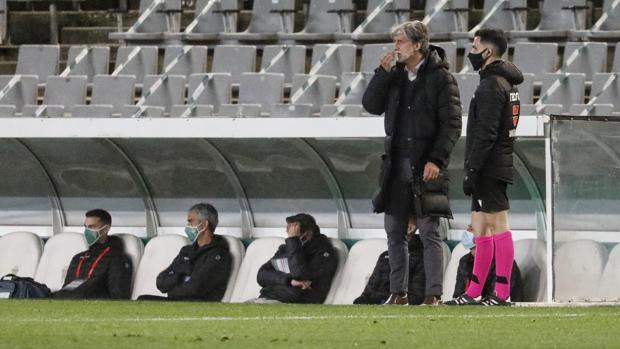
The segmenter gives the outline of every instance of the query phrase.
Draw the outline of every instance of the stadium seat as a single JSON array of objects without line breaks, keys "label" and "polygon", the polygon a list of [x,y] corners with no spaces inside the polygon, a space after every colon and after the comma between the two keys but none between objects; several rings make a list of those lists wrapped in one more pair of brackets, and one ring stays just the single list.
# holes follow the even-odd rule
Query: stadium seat
[{"label": "stadium seat", "polygon": [[346,245],[340,240],[336,238],[330,238],[330,241],[337,254],[338,258],[338,262],[336,271],[332,280],[330,290],[326,296],[324,304],[332,304],[342,278],[343,278],[343,272],[344,266],[348,256],[348,249]]},{"label": "stadium seat", "polygon": [[555,72],[557,68],[557,55],[558,43],[520,43],[515,43],[514,50],[514,54],[513,63],[524,73],[529,73],[534,74],[537,78],[538,81],[542,74]]},{"label": "stadium seat", "polygon": [[210,117],[214,115],[213,105],[197,105],[191,108],[187,105],[176,105],[171,108],[170,117]]},{"label": "stadium seat", "polygon": [[277,250],[280,245],[284,243],[284,239],[276,237],[270,237],[266,238],[260,238],[253,241],[248,247],[237,277],[233,291],[230,298],[230,302],[237,303],[241,303],[259,296],[261,288],[257,281],[257,275],[258,271],[263,264],[270,260]]},{"label": "stadium seat", "polygon": [[482,28],[497,28],[509,32],[514,30],[521,31],[526,30],[527,16],[527,0],[485,0],[483,5],[482,20],[485,22],[476,24]]},{"label": "stadium seat", "polygon": [[358,73],[355,72],[351,73],[343,73],[341,77],[341,84],[337,101],[339,104],[352,105],[361,105],[364,92],[374,74],[372,73]]},{"label": "stadium seat", "polygon": [[599,297],[604,301],[620,301],[620,245],[616,244],[611,250],[607,262],[603,271],[598,289],[599,289]]},{"label": "stadium seat", "polygon": [[150,116],[155,114],[149,114],[149,111],[159,109],[163,110],[164,115],[169,114],[173,105],[178,105],[183,103],[185,94],[185,77],[182,75],[147,75],[144,79],[144,86],[142,90],[142,96],[136,105],[128,105],[123,108],[123,117],[131,117],[142,116],[143,111]]},{"label": "stadium seat", "polygon": [[[618,97],[620,94],[620,76],[610,74],[604,73],[602,74],[594,74],[591,91],[590,99],[596,97],[595,103],[602,104],[614,104],[614,111],[619,112],[620,110],[620,101]],[[609,82],[613,77],[614,81]]]},{"label": "stadium seat", "polygon": [[332,104],[335,96],[337,78],[333,76],[315,75],[316,81],[303,92],[302,87],[311,77],[306,74],[299,74],[294,76],[293,81],[293,86],[291,92],[291,96],[299,95],[298,99],[289,104],[312,104],[312,113],[317,113],[320,111],[320,107],[325,104]]},{"label": "stadium seat", "polygon": [[569,37],[571,31],[585,29],[586,21],[586,11],[588,8],[585,0],[546,0],[541,3],[540,12],[540,22],[537,28],[533,30],[517,31],[512,31],[510,34],[512,38],[559,38],[561,39]]},{"label": "stadium seat", "polygon": [[525,73],[523,74],[524,80],[522,83],[517,86],[519,92],[520,102],[522,104],[533,104],[534,86],[534,82],[535,78],[534,74]]},{"label": "stadium seat", "polygon": [[15,75],[37,75],[40,82],[45,82],[48,76],[58,75],[59,66],[60,48],[58,45],[21,45],[19,48],[18,58]]},{"label": "stadium seat", "polygon": [[87,76],[70,76],[66,77],[54,76],[47,77],[45,93],[42,105],[25,105],[23,108],[23,116],[28,117],[63,117],[71,115],[75,105],[81,105],[86,102],[87,84]]},{"label": "stadium seat", "polygon": [[289,104],[273,104],[271,110],[270,117],[275,118],[301,117],[312,117],[312,110],[313,106],[307,103],[305,104],[297,104],[293,105]]},{"label": "stadium seat", "polygon": [[382,43],[378,44],[367,44],[363,46],[362,51],[361,57],[360,72],[372,73],[379,67],[380,63],[380,57],[386,52],[394,50],[394,44],[390,43]]},{"label": "stadium seat", "polygon": [[7,37],[8,25],[7,27],[8,21],[8,7],[7,0],[4,0],[0,1],[0,44],[4,44]]},{"label": "stadium seat", "polygon": [[278,33],[289,33],[293,31],[294,23],[295,0],[253,0],[252,16],[248,27],[244,32],[230,33],[220,33],[219,38],[225,42],[263,42],[270,41],[274,42],[278,40]]},{"label": "stadium seat", "polygon": [[580,301],[593,299],[598,297],[600,292],[598,288],[608,254],[607,250],[601,243],[590,240],[576,240],[565,242],[556,248],[554,260],[555,292],[554,298],[557,301],[563,302],[568,301]]},{"label": "stadium seat", "polygon": [[612,72],[619,73],[620,73],[620,43],[617,43],[615,47],[614,59],[612,67]]},{"label": "stadium seat", "polygon": [[177,255],[182,247],[190,243],[186,236],[172,234],[156,236],[147,243],[142,257],[138,266],[131,298],[135,300],[141,295],[145,295],[166,296],[158,290],[156,286],[156,279],[160,272],[169,266]]},{"label": "stadium seat", "polygon": [[521,104],[521,109],[520,116],[534,116],[543,115],[562,114],[563,110],[563,105],[557,104],[544,104],[540,106],[533,104]]},{"label": "stadium seat", "polygon": [[469,107],[472,97],[473,97],[480,80],[479,74],[473,73],[458,73],[453,75],[457,80],[459,91],[462,107],[462,114],[466,115],[469,111]]},{"label": "stadium seat", "polygon": [[115,69],[112,75],[134,75],[136,78],[136,84],[141,86],[146,75],[152,75],[157,74],[158,56],[158,50],[156,46],[126,46],[118,48],[115,64]]},{"label": "stadium seat", "polygon": [[109,34],[110,40],[118,40],[122,42],[134,42],[138,43],[151,42],[163,42],[166,38],[165,33],[179,31],[181,18],[181,0],[167,0],[163,1],[157,0],[140,0],[140,15],[138,19],[127,32],[114,32]]},{"label": "stadium seat", "polygon": [[425,17],[423,21],[427,21],[428,30],[431,41],[436,40],[448,40],[452,38],[454,33],[468,31],[469,5],[467,0],[453,0],[449,1],[439,0],[427,0],[425,3]]},{"label": "stadium seat", "polygon": [[76,105],[73,110],[73,117],[103,117],[120,116],[125,105],[133,103],[135,91],[135,86],[136,78],[132,75],[118,75],[114,76],[108,75],[97,75],[94,79],[90,105]]},{"label": "stadium seat", "polygon": [[389,3],[373,17],[369,20],[370,15],[385,1],[381,0],[367,0],[366,15],[363,22],[358,25],[351,33],[337,33],[335,36],[337,40],[341,40],[361,42],[367,42],[388,41],[391,39],[390,34],[392,28],[401,23],[409,20],[410,6],[410,1],[406,0],[396,0]]},{"label": "stadium seat", "polygon": [[[445,53],[447,61],[449,62],[450,66],[449,68],[450,72],[455,72],[457,64],[457,43],[453,41],[447,42],[432,42],[431,44],[439,47],[443,49]],[[378,58],[377,61],[378,63]]]},{"label": "stadium seat", "polygon": [[88,246],[84,238],[83,234],[66,232],[51,237],[45,244],[34,279],[38,282],[45,284],[49,287],[51,291],[56,291],[62,288],[65,280],[66,274],[73,256],[88,249]]},{"label": "stadium seat", "polygon": [[[541,104],[559,104],[563,105],[563,112],[568,112],[572,104],[582,104],[584,99],[585,73],[570,73],[564,74],[548,73],[543,75],[541,94]],[[550,89],[556,81],[559,81],[559,87],[554,90]]]},{"label": "stadium seat", "polygon": [[616,40],[620,35],[620,7],[615,0],[604,0],[600,18],[595,19],[593,26],[588,30],[584,30],[573,32],[573,38],[584,40],[593,39],[609,39]]},{"label": "stadium seat", "polygon": [[278,73],[242,73],[240,80],[239,95],[238,104],[225,104],[220,107],[227,110],[226,115],[236,115],[239,113],[234,108],[246,108],[250,105],[258,105],[260,113],[267,114],[271,109],[272,104],[283,103],[284,74]]},{"label": "stadium seat", "polygon": [[[355,71],[356,50],[356,46],[351,44],[316,44],[313,48],[311,63],[311,71],[316,65],[321,67],[314,73],[322,75],[336,76],[339,80],[342,74]],[[337,45],[336,50],[330,55],[326,57],[325,55],[331,45]]]},{"label": "stadium seat", "polygon": [[451,252],[449,247],[444,240],[441,245],[442,245],[443,259],[443,270],[445,274],[445,272],[449,264],[449,262],[451,258]]},{"label": "stadium seat", "polygon": [[229,302],[231,298],[234,287],[240,268],[242,262],[244,258],[245,252],[245,248],[242,242],[238,238],[231,236],[225,235],[221,236],[227,241],[232,259],[230,276],[227,285],[226,291],[222,299],[222,302]]},{"label": "stadium seat", "polygon": [[331,104],[329,105],[323,105],[320,110],[320,117],[357,117],[368,116],[369,114],[365,112],[365,111],[362,105],[339,104]]},{"label": "stadium seat", "polygon": [[457,272],[460,259],[469,252],[460,242],[452,251],[447,267],[445,269],[443,281],[443,292],[442,299],[445,303],[445,301],[453,299],[453,297],[456,281]]},{"label": "stadium seat", "polygon": [[[565,46],[564,53],[563,64],[561,69],[565,72],[572,73],[585,73],[587,81],[591,81],[594,74],[606,72],[607,60],[607,44],[598,42],[576,43],[578,42],[567,42]],[[571,62],[567,61],[572,58]]]},{"label": "stadium seat", "polygon": [[[300,45],[266,45],[263,50],[261,65],[261,72],[268,73],[283,73],[285,77],[285,83],[290,84],[292,81],[294,75],[305,73],[306,53],[306,46]],[[282,50],[286,50],[280,55],[279,55]]]},{"label": "stadium seat", "polygon": [[214,54],[212,72],[217,73],[230,73],[231,80],[232,84],[238,84],[242,73],[251,72],[255,72],[256,56],[256,46],[230,45],[218,45],[215,49]]},{"label": "stadium seat", "polygon": [[43,244],[38,235],[30,232],[21,231],[19,232],[14,232],[3,235],[0,239],[0,277],[9,274],[14,274],[23,277],[34,277],[43,248]]},{"label": "stadium seat", "polygon": [[[209,116],[198,113],[198,108],[202,108],[201,110],[206,111],[210,108],[212,113],[219,112],[221,104],[229,104],[232,98],[231,79],[230,73],[213,73],[209,74],[192,74],[189,79],[188,86],[188,104],[194,103],[197,107],[190,116]],[[188,109],[188,106],[177,106],[174,114],[177,114],[180,108]]]},{"label": "stadium seat", "polygon": [[[69,49],[66,69],[60,75],[68,75],[72,76],[77,75],[86,75],[89,83],[92,83],[95,76],[101,74],[108,74],[110,50],[111,49],[107,47],[72,46]],[[80,58],[79,63],[75,58]]]},{"label": "stadium seat", "polygon": [[[230,32],[236,31],[237,24],[238,0],[223,0],[215,2],[211,0],[197,0],[195,3],[195,16],[191,23],[187,26],[182,34],[170,33],[166,35],[168,38],[175,39],[179,36],[185,41],[191,42],[200,41],[202,42],[219,40],[219,33]],[[206,8],[207,4],[210,7]]]},{"label": "stadium seat", "polygon": [[330,300],[330,304],[352,304],[355,299],[362,293],[374,269],[378,256],[387,249],[387,239],[364,239],[358,241],[352,246],[347,258],[340,279],[332,287],[336,286],[336,292]]},{"label": "stadium seat", "polygon": [[[207,53],[207,46],[191,46],[185,54],[183,54],[184,50],[187,46],[175,46],[171,45],[166,47],[164,57],[163,69],[162,73],[165,73],[173,75],[182,75],[188,78],[192,74],[206,73]],[[166,71],[166,66],[169,69]],[[175,64],[172,63],[176,60]]]},{"label": "stadium seat", "polygon": [[613,112],[614,108],[614,104],[602,104],[596,103],[594,104],[575,104],[570,107],[569,112],[570,115],[595,116],[611,116]]},{"label": "stadium seat", "polygon": [[10,83],[14,86],[7,89],[5,94],[0,96],[0,117],[13,117],[17,113],[21,114],[24,105],[32,105],[36,104],[37,100],[38,79],[36,75],[0,75],[0,83],[1,89],[7,88]]},{"label": "stadium seat", "polygon": [[335,33],[346,33],[351,32],[352,22],[352,17],[354,10],[353,0],[310,0],[304,28],[300,32],[292,33],[279,33],[278,37],[281,42],[289,42],[294,41],[298,42],[315,41],[328,41],[333,42],[335,39]]},{"label": "stadium seat", "polygon": [[114,236],[117,236],[123,240],[125,251],[126,254],[130,257],[132,265],[132,287],[136,276],[138,267],[141,259],[144,252],[144,246],[143,242],[139,238],[134,235],[130,234],[114,234]]},{"label": "stadium seat", "polygon": [[547,272],[546,265],[546,245],[544,241],[536,239],[519,240],[514,242],[514,255],[515,261],[520,269],[523,288],[524,301],[529,302],[540,302],[545,301],[546,293]]},{"label": "stadium seat", "polygon": [[237,118],[255,118],[261,116],[261,112],[262,106],[259,104],[222,104],[219,110],[216,114],[216,116],[224,117]]}]

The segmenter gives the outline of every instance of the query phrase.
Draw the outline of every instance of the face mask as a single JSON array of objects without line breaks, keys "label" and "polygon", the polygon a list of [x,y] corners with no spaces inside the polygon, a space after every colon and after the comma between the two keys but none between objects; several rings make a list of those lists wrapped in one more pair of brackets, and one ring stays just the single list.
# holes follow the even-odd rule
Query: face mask
[{"label": "face mask", "polygon": [[484,63],[486,59],[483,56],[484,52],[488,49],[486,49],[481,52],[476,54],[471,52],[468,54],[468,58],[471,64],[473,69],[476,71],[480,70],[483,66]]},{"label": "face mask", "polygon": [[189,240],[193,243],[197,238],[200,233],[199,229],[197,228],[201,225],[199,224],[196,226],[189,226],[189,225],[185,227],[185,233]]},{"label": "face mask", "polygon": [[85,238],[88,245],[89,246],[91,246],[99,240],[102,235],[101,232],[105,227],[104,227],[97,229],[93,229],[85,228],[84,233]]},{"label": "face mask", "polygon": [[475,248],[474,236],[473,234],[467,231],[464,231],[463,233],[461,242],[464,247],[469,250],[471,250],[474,246]]}]

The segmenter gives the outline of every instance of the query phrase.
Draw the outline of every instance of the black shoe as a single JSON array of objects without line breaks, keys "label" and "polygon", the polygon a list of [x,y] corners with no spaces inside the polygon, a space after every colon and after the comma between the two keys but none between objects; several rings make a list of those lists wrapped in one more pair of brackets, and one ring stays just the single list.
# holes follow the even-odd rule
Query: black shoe
[{"label": "black shoe", "polygon": [[382,304],[387,305],[408,305],[408,298],[406,292],[404,295],[400,295],[396,293],[392,293],[385,303]]},{"label": "black shoe", "polygon": [[502,300],[495,295],[491,295],[486,297],[481,300],[480,304],[484,306],[511,306],[511,302],[510,302],[506,300]]},{"label": "black shoe", "polygon": [[480,305],[481,303],[473,298],[467,295],[468,294],[464,294],[452,300],[443,303],[443,304],[451,306],[472,305]]}]

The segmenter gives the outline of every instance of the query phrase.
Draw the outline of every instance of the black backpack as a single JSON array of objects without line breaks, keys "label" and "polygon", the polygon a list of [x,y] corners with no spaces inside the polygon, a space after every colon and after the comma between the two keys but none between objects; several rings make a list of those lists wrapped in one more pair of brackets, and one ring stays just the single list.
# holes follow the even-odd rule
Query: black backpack
[{"label": "black backpack", "polygon": [[44,298],[49,297],[51,291],[46,285],[39,283],[28,277],[19,277],[13,274],[7,274],[0,279],[0,298]]}]

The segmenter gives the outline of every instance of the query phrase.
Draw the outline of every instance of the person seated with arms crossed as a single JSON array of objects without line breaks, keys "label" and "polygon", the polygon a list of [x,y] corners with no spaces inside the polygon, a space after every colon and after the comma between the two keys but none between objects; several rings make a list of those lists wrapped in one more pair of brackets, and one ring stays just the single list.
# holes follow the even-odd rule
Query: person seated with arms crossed
[{"label": "person seated with arms crossed", "polygon": [[[420,236],[415,234],[417,228],[415,222],[415,217],[410,217],[406,237],[408,241],[409,257],[409,278],[408,305],[419,305],[425,300],[425,280],[424,261],[423,257],[424,249]],[[390,295],[390,282],[389,278],[390,272],[389,256],[388,251],[384,251],[379,257],[373,271],[363,292],[358,298],[354,300],[353,304],[384,304]]]},{"label": "person seated with arms crossed", "polygon": [[103,209],[95,209],[86,212],[84,224],[84,235],[89,248],[85,251],[79,253],[72,258],[65,279],[62,289],[52,294],[52,298],[77,299],[95,298],[100,299],[129,299],[132,279],[132,263],[125,251],[123,240],[119,237],[107,235],[111,228],[112,220],[111,215]]},{"label": "person seated with arms crossed", "polygon": [[221,236],[214,234],[218,224],[218,212],[211,204],[199,203],[190,208],[187,215],[187,224],[185,232],[191,244],[182,247],[170,266],[161,272],[156,279],[156,286],[163,293],[167,293],[167,298],[147,295],[140,296],[138,300],[189,300],[219,302],[224,296],[231,271],[232,259],[227,241]]},{"label": "person seated with arms crossed", "polygon": [[330,289],[331,283],[336,271],[338,263],[338,257],[328,237],[320,233],[320,229],[311,215],[301,213],[286,218],[287,225],[286,229],[288,237],[278,249],[274,256],[259,269],[257,277],[258,284],[262,287],[259,298],[250,300],[251,303],[323,303]]}]

